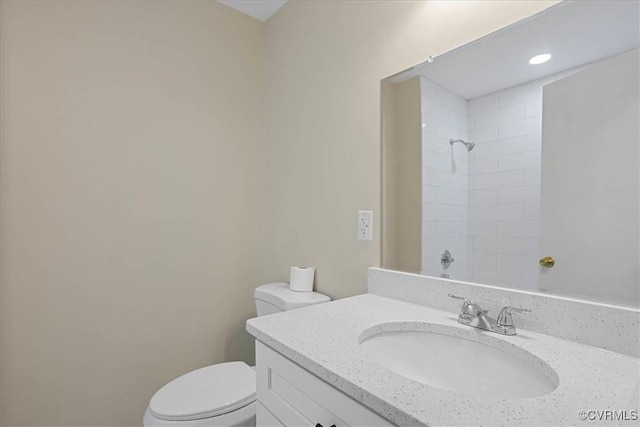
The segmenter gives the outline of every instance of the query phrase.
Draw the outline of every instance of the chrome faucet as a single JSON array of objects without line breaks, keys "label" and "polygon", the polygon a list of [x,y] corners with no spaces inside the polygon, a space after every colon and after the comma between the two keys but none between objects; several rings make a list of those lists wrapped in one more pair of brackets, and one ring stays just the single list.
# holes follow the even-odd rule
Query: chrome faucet
[{"label": "chrome faucet", "polygon": [[472,303],[468,298],[448,294],[449,297],[462,300],[463,302],[458,318],[458,322],[465,325],[485,330],[504,335],[516,335],[516,328],[513,322],[512,312],[531,313],[531,309],[526,309],[507,306],[501,309],[496,320],[487,315],[488,310],[483,310],[478,304]]}]

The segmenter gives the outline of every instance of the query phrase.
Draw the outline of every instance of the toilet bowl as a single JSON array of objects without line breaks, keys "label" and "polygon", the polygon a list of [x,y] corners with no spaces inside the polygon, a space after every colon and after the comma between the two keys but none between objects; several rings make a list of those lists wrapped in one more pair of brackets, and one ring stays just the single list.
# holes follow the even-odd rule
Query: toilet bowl
[{"label": "toilet bowl", "polygon": [[[186,427],[195,426],[254,427],[256,422],[256,386],[254,369],[243,362],[236,361],[212,365],[192,371],[173,380],[157,391],[151,399],[143,418],[143,427],[162,426]],[[287,283],[272,283],[258,287],[254,294],[258,316],[266,315],[331,301],[329,297],[315,292],[296,292],[290,290]]]},{"label": "toilet bowl", "polygon": [[186,427],[256,427],[256,416],[255,401],[250,404],[238,410],[228,414],[224,414],[219,416],[196,420],[178,421],[168,421],[159,419],[153,416],[148,409],[145,413],[143,421],[143,426],[163,426]]},{"label": "toilet bowl", "polygon": [[142,421],[145,426],[255,426],[255,370],[243,362],[228,362],[209,366],[195,370],[175,379],[160,389],[152,398]]}]

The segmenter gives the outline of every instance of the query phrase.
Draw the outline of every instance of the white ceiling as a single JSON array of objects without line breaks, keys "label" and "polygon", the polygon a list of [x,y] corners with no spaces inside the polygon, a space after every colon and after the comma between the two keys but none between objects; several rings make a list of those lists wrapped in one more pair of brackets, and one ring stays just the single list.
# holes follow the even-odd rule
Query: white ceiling
[{"label": "white ceiling", "polygon": [[[640,4],[636,1],[610,1],[590,1],[564,2],[518,23],[442,55],[435,57],[431,63],[425,63],[390,78],[395,83],[418,75],[422,75],[465,98],[470,99],[601,59],[638,47],[640,43]],[[553,57],[549,62],[535,66],[528,64],[528,59],[538,53],[552,52]]]},{"label": "white ceiling", "polygon": [[239,11],[262,21],[266,21],[268,19],[274,14],[285,4],[287,0],[217,0],[221,3]]}]

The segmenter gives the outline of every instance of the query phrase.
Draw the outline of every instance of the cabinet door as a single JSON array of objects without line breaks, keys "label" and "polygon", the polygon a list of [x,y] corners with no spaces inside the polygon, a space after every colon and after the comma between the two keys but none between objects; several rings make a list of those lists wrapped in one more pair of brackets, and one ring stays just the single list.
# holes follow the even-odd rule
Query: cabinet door
[{"label": "cabinet door", "polygon": [[[260,404],[284,426],[310,426],[315,427],[319,425],[325,427],[364,426],[362,427],[391,426],[393,425],[367,408],[291,361],[260,342],[256,342],[256,351],[257,397]],[[258,416],[258,426],[262,426],[260,418]]]},{"label": "cabinet door", "polygon": [[284,425],[272,414],[261,404],[258,402],[256,405],[256,425],[262,427],[284,427]]}]

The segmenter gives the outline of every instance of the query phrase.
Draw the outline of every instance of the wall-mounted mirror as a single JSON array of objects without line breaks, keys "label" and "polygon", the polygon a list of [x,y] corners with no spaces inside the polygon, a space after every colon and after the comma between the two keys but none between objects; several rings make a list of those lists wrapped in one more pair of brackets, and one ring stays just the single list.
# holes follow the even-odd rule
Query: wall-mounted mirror
[{"label": "wall-mounted mirror", "polygon": [[527,19],[388,78],[382,81],[383,213],[382,267],[463,281],[633,306],[640,306],[640,210],[639,55],[639,3],[635,1],[579,1],[561,3]]}]

